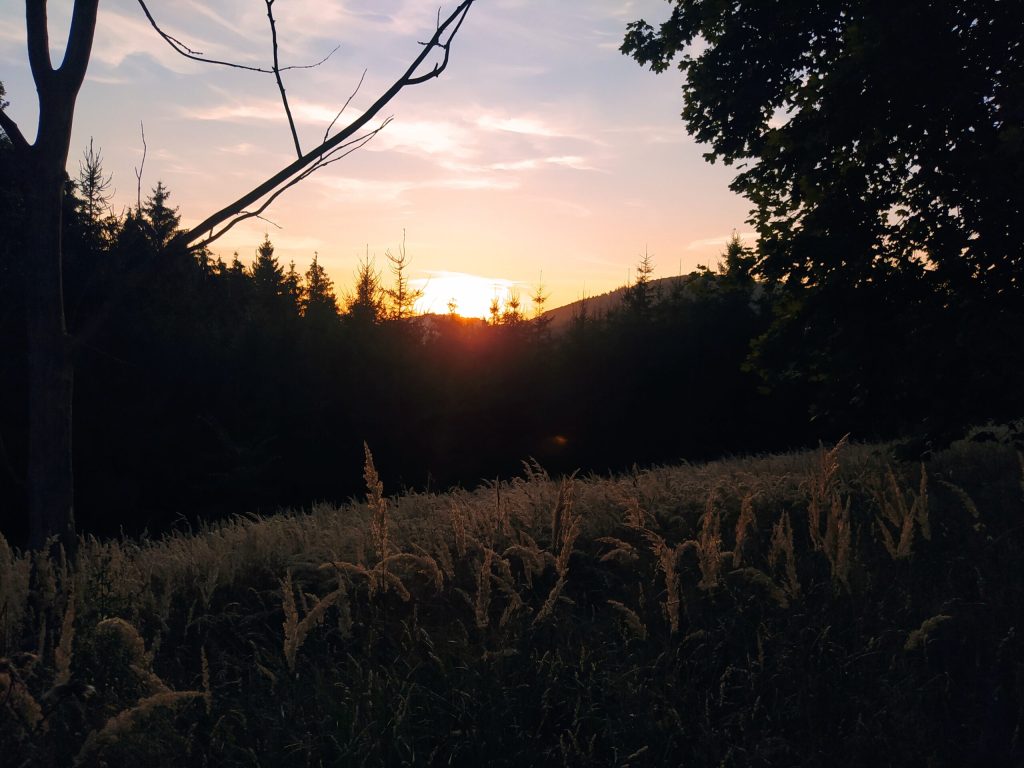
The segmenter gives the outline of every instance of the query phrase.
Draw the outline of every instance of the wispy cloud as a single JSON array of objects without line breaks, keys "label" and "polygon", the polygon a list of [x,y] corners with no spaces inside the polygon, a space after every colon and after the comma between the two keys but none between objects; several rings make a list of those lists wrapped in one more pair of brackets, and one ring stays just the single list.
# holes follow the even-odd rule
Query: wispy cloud
[{"label": "wispy cloud", "polygon": [[476,125],[485,130],[507,132],[526,135],[552,138],[565,137],[571,135],[549,125],[539,118],[525,117],[507,117],[485,114],[476,119]]},{"label": "wispy cloud", "polygon": [[757,232],[740,232],[699,239],[692,241],[687,245],[686,250],[697,250],[715,247],[719,247],[724,248],[732,238],[733,234],[737,234],[742,242],[749,245],[756,241],[757,237]]},{"label": "wispy cloud", "polygon": [[510,191],[518,188],[518,182],[513,179],[483,176],[447,177],[419,180],[402,179],[398,180],[371,180],[323,175],[317,177],[319,183],[329,189],[335,200],[365,203],[396,203],[410,193],[423,190],[481,191]]},{"label": "wispy cloud", "polygon": [[532,158],[516,161],[494,163],[487,167],[495,170],[510,171],[522,171],[537,170],[545,167],[558,166],[570,168],[575,170],[588,171],[597,170],[585,157],[570,155],[568,156],[556,156],[540,158]]}]

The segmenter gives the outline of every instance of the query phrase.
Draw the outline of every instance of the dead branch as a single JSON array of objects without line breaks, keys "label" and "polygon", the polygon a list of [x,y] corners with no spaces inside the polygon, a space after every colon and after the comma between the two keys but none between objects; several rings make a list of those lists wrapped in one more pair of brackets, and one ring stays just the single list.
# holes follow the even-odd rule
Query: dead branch
[{"label": "dead branch", "polygon": [[[268,74],[274,74],[275,70],[216,59],[208,58],[200,51],[191,48],[163,30],[158,24],[143,0],[137,0],[151,25],[161,38],[165,40],[172,49],[184,57],[198,62]],[[318,67],[328,60],[341,46],[336,46],[332,51],[315,63],[304,65],[293,65],[281,68],[281,72],[297,69],[308,69]]]},{"label": "dead branch", "polygon": [[141,162],[139,167],[134,169],[137,180],[137,212],[141,212],[141,189],[144,166],[148,149],[145,136],[144,127],[144,123],[140,120],[140,129],[143,146],[143,153]]},{"label": "dead branch", "polygon": [[221,237],[238,224],[251,218],[264,219],[261,215],[277,198],[289,189],[322,168],[343,159],[364,146],[386,127],[392,121],[393,117],[388,117],[379,127],[365,134],[334,148],[310,166],[278,188],[263,201],[255,211],[240,210],[219,230],[211,233],[209,237],[200,242],[189,246],[191,250],[198,250],[204,248]]},{"label": "dead branch", "polygon": [[[234,202],[208,217],[198,225],[180,235],[178,239],[193,248],[203,247],[219,237],[248,215],[240,213],[249,209],[253,204],[269,195],[269,199],[256,210],[258,214],[284,191],[325,165],[341,159],[364,144],[386,126],[390,118],[365,137],[351,139],[367,124],[400,92],[406,87],[419,84],[440,76],[448,66],[452,42],[463,24],[469,10],[476,0],[463,0],[443,22],[437,25],[434,35],[425,43],[421,43],[423,49],[402,76],[361,115],[334,135],[281,170]],[[442,60],[436,63],[428,73],[417,75],[427,58],[437,48],[443,52]],[[340,157],[333,156],[340,151],[345,151]],[[215,232],[226,221],[226,226]]]},{"label": "dead branch", "polygon": [[348,107],[361,88],[368,70],[364,70],[357,85],[325,131],[322,142],[327,142],[330,132],[334,126]]},{"label": "dead branch", "polygon": [[276,24],[272,11],[272,7],[275,0],[265,0],[271,33],[273,60],[273,72],[280,94],[294,143],[297,156],[301,158],[303,153],[300,144],[294,120],[291,112],[281,74],[279,63],[279,50],[277,37]]},{"label": "dead branch", "polygon": [[16,150],[23,153],[28,151],[29,145],[15,121],[10,118],[2,108],[0,108],[0,126],[11,141]]}]

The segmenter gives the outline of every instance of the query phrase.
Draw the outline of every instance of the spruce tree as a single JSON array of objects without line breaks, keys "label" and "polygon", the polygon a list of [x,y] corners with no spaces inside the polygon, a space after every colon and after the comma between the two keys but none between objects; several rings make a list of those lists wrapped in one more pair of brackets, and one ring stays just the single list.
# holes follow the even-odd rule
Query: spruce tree
[{"label": "spruce tree", "polygon": [[316,252],[310,266],[305,276],[305,283],[303,299],[303,314],[308,318],[336,318],[338,314],[338,306],[333,283],[326,271],[318,262],[318,256]]},{"label": "spruce tree", "polygon": [[146,201],[142,208],[142,214],[147,226],[151,243],[157,251],[163,250],[169,243],[178,230],[180,222],[180,216],[177,208],[170,208],[167,203],[171,192],[159,181]]},{"label": "spruce tree", "polygon": [[389,289],[385,289],[385,294],[390,301],[390,319],[401,321],[413,314],[416,302],[423,296],[423,290],[411,288],[406,271],[408,264],[405,242],[405,234],[403,230],[403,240],[397,256],[386,250],[385,254],[390,263],[395,280],[394,287]]}]

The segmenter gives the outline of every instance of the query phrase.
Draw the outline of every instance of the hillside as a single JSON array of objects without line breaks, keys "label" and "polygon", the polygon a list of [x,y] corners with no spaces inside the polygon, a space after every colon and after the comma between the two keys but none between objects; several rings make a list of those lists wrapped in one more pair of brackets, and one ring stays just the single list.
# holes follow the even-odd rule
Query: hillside
[{"label": "hillside", "polygon": [[[544,313],[544,317],[550,321],[550,328],[559,329],[566,327],[585,310],[589,317],[600,317],[621,306],[627,287],[623,286],[614,290],[594,296],[589,296],[559,307],[548,310]],[[667,296],[675,285],[686,278],[686,276],[673,276],[649,281],[654,297]]]},{"label": "hillside", "polygon": [[1022,458],[1011,446],[959,442],[926,464],[891,464],[885,447],[840,445],[832,450],[658,468],[616,477],[552,478],[534,464],[514,481],[486,484],[475,490],[385,498],[369,453],[366,460],[367,502],[263,518],[249,517],[152,540],[82,541],[77,563],[57,562],[0,547],[0,749],[5,765],[683,765],[1021,765],[1024,686],[1024,638],[1016,628],[1024,609]]}]

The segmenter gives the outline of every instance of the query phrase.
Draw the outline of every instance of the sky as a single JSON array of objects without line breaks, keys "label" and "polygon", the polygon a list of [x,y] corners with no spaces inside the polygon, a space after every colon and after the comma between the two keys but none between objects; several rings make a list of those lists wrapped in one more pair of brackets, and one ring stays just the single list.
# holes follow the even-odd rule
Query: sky
[{"label": "sky", "polygon": [[[351,287],[360,258],[371,257],[388,282],[386,252],[398,253],[404,237],[411,279],[427,293],[421,309],[445,312],[452,297],[460,314],[482,314],[490,294],[517,291],[525,302],[542,282],[551,308],[625,285],[645,251],[651,255],[659,278],[717,263],[733,230],[749,239],[748,204],[727,188],[735,169],[708,163],[680,120],[682,75],[676,69],[657,76],[618,52],[627,23],[640,17],[657,24],[671,11],[665,0],[477,0],[453,46],[450,64],[441,77],[405,90],[380,114],[394,120],[363,149],[308,178],[281,196],[260,220],[238,226],[211,246],[216,256],[250,263],[266,233],[281,261],[304,272],[316,252],[342,294]],[[187,227],[225,206],[293,160],[295,151],[273,76],[202,64],[182,58],[157,36],[135,0],[101,0],[93,54],[77,107],[68,170],[73,177],[91,137],[102,153],[104,170],[114,176],[116,211],[135,204],[140,165],[143,196],[161,180]],[[437,26],[438,0],[275,0],[281,66],[311,64],[338,48],[320,67],[287,71],[283,76],[304,152],[318,145],[335,115],[366,75],[345,116],[357,116],[404,71]],[[266,5],[259,0],[147,0],[150,10],[166,32],[211,57],[267,68],[272,56]],[[22,2],[3,0],[0,4],[0,78],[7,88],[8,112],[28,138],[36,133],[35,93],[27,63]],[[48,3],[52,59],[61,61],[71,1]],[[445,0],[442,16],[457,5]],[[147,149],[143,167],[142,125]]]}]

